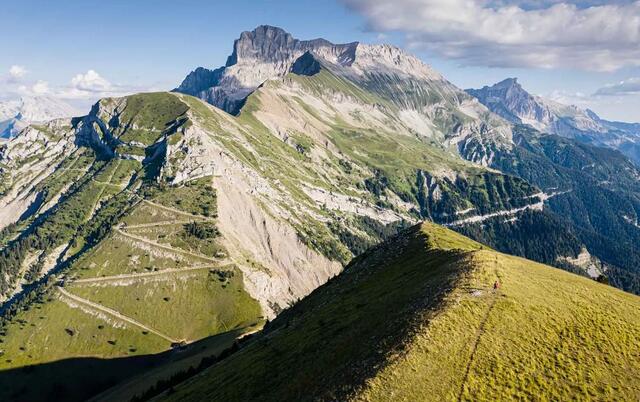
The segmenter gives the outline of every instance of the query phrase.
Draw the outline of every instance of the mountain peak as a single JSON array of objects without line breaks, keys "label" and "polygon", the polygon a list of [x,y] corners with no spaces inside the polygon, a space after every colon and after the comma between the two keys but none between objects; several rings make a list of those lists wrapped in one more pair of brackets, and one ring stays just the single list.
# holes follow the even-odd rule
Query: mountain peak
[{"label": "mountain peak", "polygon": [[322,38],[301,41],[295,38],[289,33],[283,29],[278,27],[267,25],[260,25],[252,31],[248,31],[242,32],[239,38],[234,41],[233,53],[229,57],[226,63],[226,67],[230,67],[244,60],[248,61],[255,60],[259,60],[265,62],[273,62],[277,63],[296,58],[307,51],[312,51],[322,47],[352,47],[358,44],[356,42],[343,45],[336,45]]},{"label": "mountain peak", "polygon": [[516,87],[520,89],[523,89],[521,85],[519,84],[517,76],[512,78],[508,78],[501,81],[493,85],[491,88],[509,88]]},{"label": "mountain peak", "polygon": [[223,67],[213,70],[206,69],[201,67],[190,73],[175,91],[184,93],[198,97],[233,114],[237,114],[245,98],[265,81],[288,73],[297,59],[308,52],[332,63],[347,66],[354,62],[358,42],[343,44],[334,44],[324,39],[298,40],[281,28],[268,25],[260,25],[253,30],[242,32],[234,42],[233,51]]}]

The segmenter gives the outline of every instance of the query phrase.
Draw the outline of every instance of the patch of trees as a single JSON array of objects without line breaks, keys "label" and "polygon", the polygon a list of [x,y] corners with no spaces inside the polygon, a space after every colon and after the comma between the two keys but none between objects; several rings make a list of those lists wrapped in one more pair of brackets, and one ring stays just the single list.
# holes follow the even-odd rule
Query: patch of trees
[{"label": "patch of trees", "polygon": [[[619,152],[593,146],[553,135],[544,135],[523,127],[516,127],[514,140],[520,145],[509,152],[497,152],[492,166],[504,172],[516,175],[544,189],[570,190],[565,194],[549,199],[548,208],[560,219],[564,220],[563,227],[569,227],[580,242],[586,245],[590,253],[609,265],[615,266],[606,273],[611,284],[629,292],[640,294],[640,230],[629,222],[640,215],[640,183],[637,179],[638,169]],[[559,239],[552,237],[546,242],[550,251],[555,248],[553,243]],[[550,254],[540,250],[531,255]],[[549,263],[548,258],[544,260],[532,258]]]},{"label": "patch of trees", "polygon": [[211,239],[219,236],[220,232],[214,224],[209,222],[200,222],[194,221],[188,223],[184,225],[184,231],[185,235],[197,238],[201,240]]},{"label": "patch of trees", "polygon": [[471,224],[452,228],[464,235],[498,250],[506,253],[520,256],[547,264],[556,265],[558,256],[575,256],[581,251],[582,243],[573,231],[570,222],[564,221],[549,213],[533,211],[525,211],[517,215],[517,221],[505,222],[506,217],[498,217],[476,224]]},{"label": "patch of trees", "polygon": [[[404,220],[399,221],[388,224],[384,224],[374,219],[367,216],[358,216],[349,220],[346,224],[334,221],[328,222],[328,227],[351,252],[355,256],[359,255],[371,247],[395,235],[401,230],[410,226],[410,223]],[[368,236],[364,236],[349,229],[350,227],[354,227],[358,228]]]}]

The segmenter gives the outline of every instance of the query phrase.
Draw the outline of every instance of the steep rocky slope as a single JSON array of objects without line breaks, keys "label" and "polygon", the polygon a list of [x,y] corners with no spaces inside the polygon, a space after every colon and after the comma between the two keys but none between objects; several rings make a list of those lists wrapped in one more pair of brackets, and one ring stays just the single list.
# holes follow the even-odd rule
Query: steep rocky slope
[{"label": "steep rocky slope", "polygon": [[579,399],[634,400],[640,395],[640,337],[640,298],[571,274],[519,258],[501,254],[437,225],[425,224],[413,228],[362,255],[349,265],[341,275],[320,288],[268,325],[264,331],[228,357],[181,384],[173,384],[170,392],[162,394],[157,400],[194,401],[203,399],[231,401],[404,400],[444,400]]},{"label": "steep rocky slope", "polygon": [[486,86],[480,89],[467,89],[468,93],[475,97],[495,113],[514,123],[528,125],[542,132],[554,134],[569,138],[573,138],[590,144],[607,147],[618,150],[636,162],[640,164],[640,127],[636,124],[613,122],[602,119],[591,110],[585,110],[572,105],[564,105],[529,93],[518,83],[516,78],[510,78],[490,86]]},{"label": "steep rocky slope", "polygon": [[[415,57],[395,47],[387,45],[370,45],[358,43],[334,44],[322,39],[303,41],[295,39],[282,29],[269,26],[261,26],[250,32],[243,32],[239,39],[235,41],[233,51],[225,66],[215,70],[209,70],[201,67],[190,73],[175,91],[196,96],[233,114],[238,114],[248,95],[268,80],[281,79],[294,68],[301,69],[308,63],[320,65],[339,78],[376,96],[369,99],[371,109],[360,118],[365,118],[386,106],[393,106],[395,118],[413,133],[451,147],[466,155],[468,159],[484,164],[489,162],[495,149],[509,147],[511,143],[511,128],[501,120],[496,118],[473,98],[447,81],[437,72]],[[344,112],[355,113],[346,101]],[[294,70],[305,75],[312,75],[315,71]],[[306,60],[300,58],[307,53]]]}]

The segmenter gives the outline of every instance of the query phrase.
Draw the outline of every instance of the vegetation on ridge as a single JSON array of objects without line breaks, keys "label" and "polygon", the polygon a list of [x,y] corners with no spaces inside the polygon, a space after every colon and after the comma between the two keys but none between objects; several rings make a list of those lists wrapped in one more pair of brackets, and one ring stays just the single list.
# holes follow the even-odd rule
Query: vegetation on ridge
[{"label": "vegetation on ridge", "polygon": [[[519,258],[495,252],[456,233],[433,224],[424,224],[407,231],[355,259],[343,273],[318,289],[268,325],[264,333],[232,355],[197,376],[173,388],[162,399],[186,401],[206,399],[231,401],[259,399],[265,401],[346,400],[493,400],[546,398],[553,399],[636,399],[640,393],[640,298],[581,277]],[[500,288],[492,289],[497,280]]]}]

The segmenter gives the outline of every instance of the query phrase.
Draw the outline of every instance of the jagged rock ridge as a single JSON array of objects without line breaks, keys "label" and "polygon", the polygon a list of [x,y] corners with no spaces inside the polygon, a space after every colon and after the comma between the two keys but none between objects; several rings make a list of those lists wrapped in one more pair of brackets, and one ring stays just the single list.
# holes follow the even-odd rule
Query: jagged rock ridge
[{"label": "jagged rock ridge", "polygon": [[234,44],[234,49],[225,66],[214,70],[200,67],[190,73],[175,91],[193,95],[232,114],[239,113],[248,95],[269,80],[282,79],[287,73],[306,74],[318,72],[321,67],[374,93],[397,109],[398,114],[415,133],[425,138],[436,137],[446,147],[453,147],[465,158],[485,165],[489,164],[496,149],[509,148],[512,144],[512,135],[509,125],[491,113],[474,99],[450,83],[424,62],[396,47],[388,45],[369,45],[356,42],[344,44],[335,44],[323,39],[304,41],[294,39],[290,34],[279,28],[268,26],[261,26],[250,32],[244,32]]},{"label": "jagged rock ridge", "polygon": [[480,89],[467,89],[468,93],[475,97],[495,113],[514,123],[528,125],[540,131],[575,139],[592,144],[618,150],[636,162],[640,164],[640,125],[629,123],[613,122],[602,119],[591,110],[585,110],[573,105],[566,105],[533,95],[526,91],[515,78],[509,78],[491,86],[486,86]]}]

